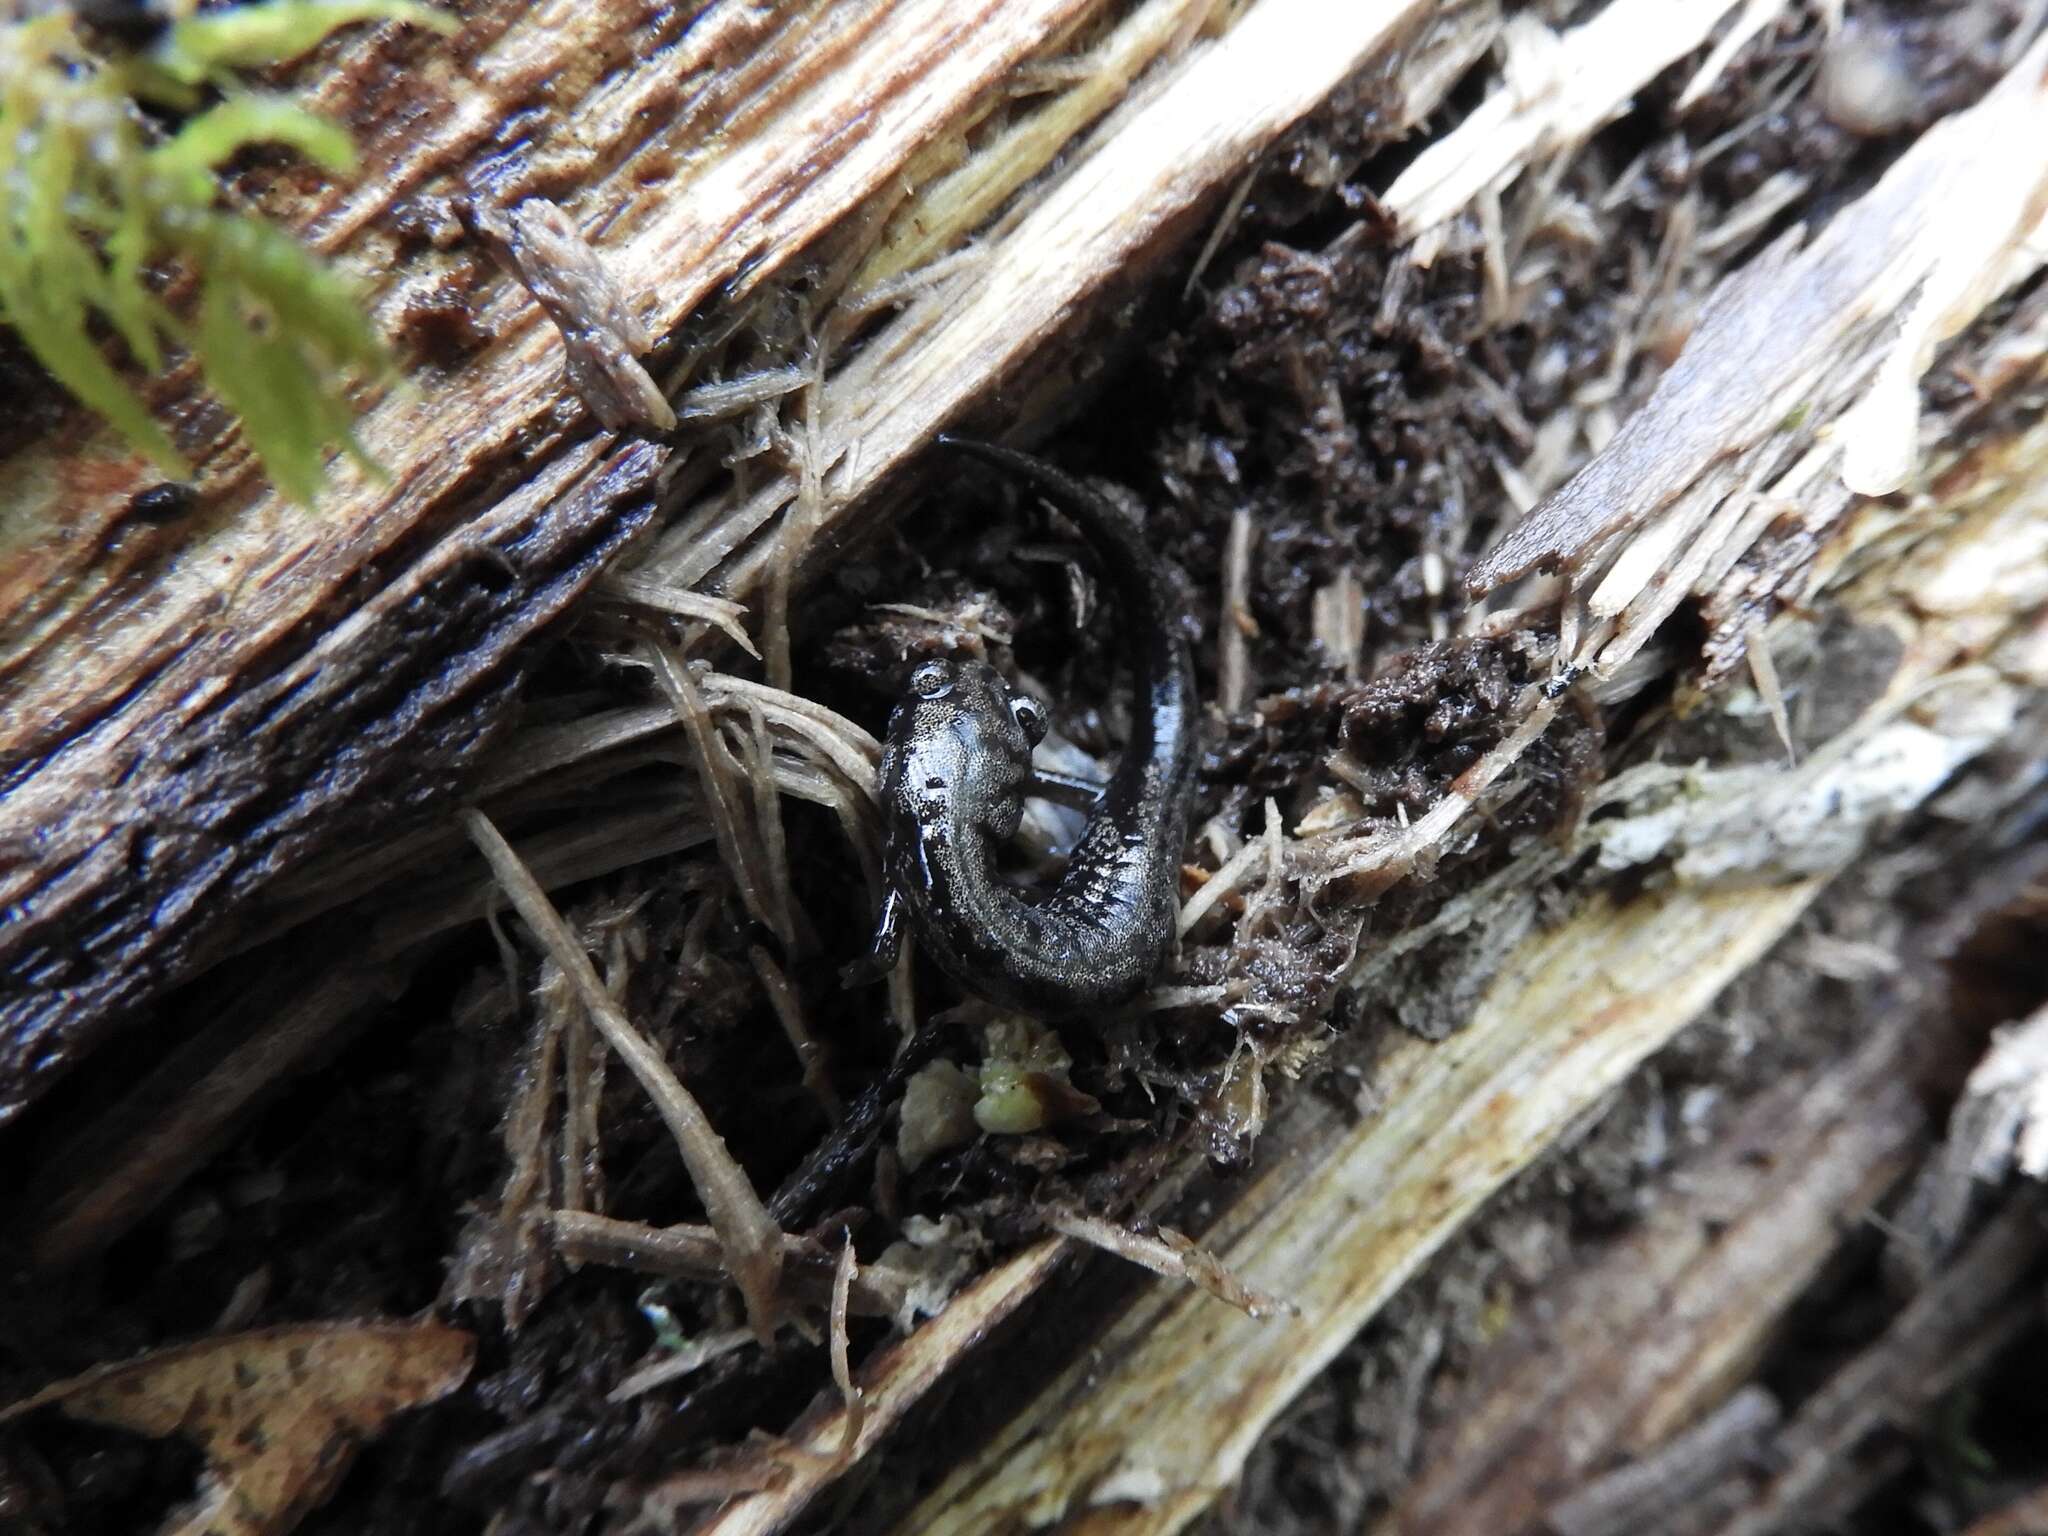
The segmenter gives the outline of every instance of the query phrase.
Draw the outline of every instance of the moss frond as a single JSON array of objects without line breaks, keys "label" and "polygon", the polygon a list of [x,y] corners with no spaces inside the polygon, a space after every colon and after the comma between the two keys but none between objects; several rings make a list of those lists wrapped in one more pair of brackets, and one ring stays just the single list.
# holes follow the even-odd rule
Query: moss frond
[{"label": "moss frond", "polygon": [[[324,478],[324,450],[337,442],[361,461],[341,383],[344,373],[380,373],[389,363],[356,289],[266,220],[223,208],[215,168],[250,144],[282,144],[333,173],[353,166],[354,148],[343,129],[278,98],[234,89],[226,71],[290,59],[339,26],[367,19],[402,19],[448,30],[454,22],[410,0],[272,0],[178,20],[149,52],[112,59],[94,58],[63,13],[0,25],[0,313],[54,377],[172,477],[189,473],[170,441],[100,348],[95,323],[116,334],[143,369],[160,370],[169,346],[193,352],[206,382],[242,420],[248,441],[282,493],[309,502]],[[170,260],[183,265],[199,286],[193,317],[173,314],[148,283],[151,267]],[[167,138],[135,108],[137,97],[192,114]],[[201,111],[202,88],[224,88],[224,97]]]},{"label": "moss frond", "polygon": [[444,32],[455,30],[455,19],[412,0],[270,0],[262,4],[245,5],[188,17],[175,25],[150,57],[171,78],[188,85],[221,79],[228,70],[255,68],[292,59],[310,50],[331,32],[359,21],[402,20]]}]

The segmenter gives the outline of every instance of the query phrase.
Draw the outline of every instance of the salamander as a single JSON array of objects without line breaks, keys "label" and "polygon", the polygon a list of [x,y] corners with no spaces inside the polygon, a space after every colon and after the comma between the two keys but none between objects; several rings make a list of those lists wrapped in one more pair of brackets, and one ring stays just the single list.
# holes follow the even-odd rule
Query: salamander
[{"label": "salamander", "polygon": [[1075,787],[1033,772],[1031,758],[1048,725],[1044,708],[984,661],[963,658],[928,660],[914,668],[889,723],[881,770],[886,896],[869,960],[875,968],[894,962],[905,920],[926,952],[963,987],[1001,1006],[1053,1020],[1111,1007],[1141,991],[1156,973],[1174,937],[1179,873],[1193,779],[1195,707],[1192,665],[1166,564],[1146,544],[1136,518],[1099,491],[1014,449],[943,436],[939,442],[1009,473],[1037,490],[1078,527],[1098,560],[1128,643],[1135,689],[1130,738],[1060,876],[1050,889],[1032,890],[1006,881],[997,870],[998,853],[1020,826],[1025,795]]}]

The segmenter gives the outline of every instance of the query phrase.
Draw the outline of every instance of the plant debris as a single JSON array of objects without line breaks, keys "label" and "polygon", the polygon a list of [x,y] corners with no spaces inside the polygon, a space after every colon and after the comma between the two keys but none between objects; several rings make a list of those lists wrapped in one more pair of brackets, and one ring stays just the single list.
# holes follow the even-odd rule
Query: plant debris
[{"label": "plant debris", "polygon": [[563,210],[545,198],[529,198],[510,209],[480,208],[472,220],[494,256],[510,270],[547,313],[563,335],[569,383],[603,425],[614,430],[630,427],[655,432],[673,431],[679,417],[638,358],[652,349],[654,341],[601,260]]},{"label": "plant debris", "polygon": [[0,1411],[0,1425],[51,1405],[73,1418],[155,1437],[182,1436],[204,1451],[208,1465],[197,1500],[166,1523],[163,1536],[283,1536],[333,1490],[359,1446],[377,1436],[394,1415],[444,1397],[464,1383],[472,1366],[476,1344],[471,1333],[439,1324],[344,1323],[262,1329],[159,1350],[52,1385]]}]

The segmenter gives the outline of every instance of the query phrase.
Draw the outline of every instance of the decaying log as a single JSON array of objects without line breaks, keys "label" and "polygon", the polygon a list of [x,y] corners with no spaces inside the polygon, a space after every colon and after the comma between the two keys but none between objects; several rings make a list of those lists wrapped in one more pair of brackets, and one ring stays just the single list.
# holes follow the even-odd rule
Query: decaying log
[{"label": "decaying log", "polygon": [[[1115,305],[1229,223],[1262,151],[1340,88],[1354,91],[1381,144],[1419,130],[1476,67],[1482,103],[1420,153],[1323,258],[1377,231],[1402,242],[1389,291],[1435,261],[1470,259],[1504,325],[1534,226],[1599,227],[1543,200],[1559,167],[1661,71],[1696,54],[1695,96],[1782,7],[1731,0],[1619,0],[1562,34],[1484,0],[1369,5],[1298,0],[917,0],[607,8],[539,2],[472,19],[455,41],[358,39],[301,68],[303,93],[356,128],[366,168],[353,189],[249,188],[376,288],[379,321],[414,345],[404,386],[366,389],[362,438],[388,479],[342,467],[318,510],[279,506],[187,370],[155,386],[203,480],[199,514],[157,531],[123,523],[141,467],[84,419],[0,444],[0,786],[0,1129],[178,986],[256,980],[210,1026],[54,1150],[9,1231],[45,1273],[100,1254],[199,1166],[275,1083],[332,1050],[440,935],[502,906],[455,820],[573,805],[588,819],[509,835],[546,891],[688,849],[714,850],[747,909],[790,951],[801,925],[754,887],[750,862],[784,860],[778,796],[831,810],[872,883],[873,738],[790,691],[790,614],[850,546],[884,526],[935,432],[1055,423]],[[1350,956],[1327,981],[1344,1006],[1403,1018],[1412,1034],[1265,1040],[1240,975],[1171,993],[1246,1042],[1203,1108],[1218,1124],[1145,1154],[1122,1216],[1187,1227],[1259,1317],[1180,1285],[1118,1293],[1057,1328],[987,1435],[896,1501],[899,1530],[1177,1532],[1211,1511],[1295,1396],[1522,1171],[1541,1161],[1961,774],[2030,750],[2048,677],[2048,426],[2012,401],[2041,386],[2048,298],[2014,290],[2048,258],[2048,161],[1982,179],[1971,220],[1944,219],[1957,180],[1999,142],[2048,142],[2048,42],[2034,42],[1983,100],[1925,131],[1832,218],[1722,259],[1799,205],[1804,187],[1767,186],[1720,231],[1681,231],[1623,349],[1672,349],[1656,386],[1519,429],[1526,460],[1498,468],[1521,512],[1473,571],[1468,634],[1555,628],[1551,667],[1508,700],[1506,728],[1423,814],[1376,823],[1335,767],[1316,806],[1216,854],[1186,912],[1188,933],[1325,910]],[[1786,1310],[1929,1146],[1904,1013],[1749,1102],[1658,1210],[1551,1282],[1554,1313],[1510,1327],[1390,1519],[1398,1530],[1618,1530],[1771,1440],[1802,1455],[1726,1525],[1759,1534],[1856,1494],[1816,1472],[1871,1428],[1854,1390],[1946,1349],[1973,1362],[2014,1334],[1987,1314],[2042,1245],[2028,1196],[1967,1242],[1976,1174],[1955,1174],[1937,1227],[1963,1247],[1864,1358],[1803,1404],[1737,1394]],[[1081,1218],[1053,1218],[791,1425],[772,1475],[733,1476],[699,1530],[769,1533],[859,1481],[1011,1316],[1082,1266]],[[1539,774],[1535,750],[1576,711],[1637,719],[1645,744],[1545,835],[1503,842],[1497,867],[1405,927],[1365,933],[1371,902],[1500,832]],[[527,726],[513,712],[539,639],[575,611],[608,643],[624,607],[679,619],[675,645],[650,645],[663,702]],[[747,1209],[793,1300],[874,1317],[905,1314],[910,1282],[884,1264],[851,1273],[795,1231],[884,1138],[874,1100],[779,1200]],[[560,1256],[716,1282],[737,1268],[710,1228],[644,1228],[571,1203],[544,1223]],[[1768,716],[1790,750],[1724,763],[1657,756],[1686,726]],[[1874,681],[1808,732],[1785,696],[1867,641]],[[1980,1097],[2009,1151],[2040,1091],[2012,1041]],[[1350,570],[1318,596],[1318,637],[1358,675],[1362,595]],[[1918,386],[1938,343],[1963,335],[1950,361],[1979,397],[1924,409]],[[1245,628],[1218,640],[1227,714],[1254,711]],[[1244,621],[1255,527],[1239,517],[1226,556],[1224,612]],[[649,762],[683,769],[660,794],[606,803],[602,790]],[[567,372],[560,331],[582,293],[607,314]],[[1248,1177],[1208,1180],[1202,1151],[1233,1138],[1253,1148]],[[682,662],[740,648],[757,655],[770,687]],[[752,419],[759,452],[718,461],[711,425]],[[1356,1100],[1264,1085],[1312,1071],[1362,1084]],[[900,971],[885,1007],[906,1034],[921,1021]],[[554,254],[518,248],[522,207]],[[1666,621],[1689,610],[1703,625],[1689,649]],[[1011,100],[1033,67],[1054,85]],[[1943,1332],[1943,1297],[1974,1309]]]}]

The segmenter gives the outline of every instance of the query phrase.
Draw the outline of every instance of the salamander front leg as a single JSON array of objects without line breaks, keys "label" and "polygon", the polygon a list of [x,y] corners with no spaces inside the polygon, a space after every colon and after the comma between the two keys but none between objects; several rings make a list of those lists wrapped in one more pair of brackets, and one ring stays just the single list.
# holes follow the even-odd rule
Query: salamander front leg
[{"label": "salamander front leg", "polygon": [[1075,775],[1033,768],[1024,789],[1025,795],[1041,798],[1070,809],[1091,813],[1099,808],[1106,792],[1106,786],[1094,780]]}]

